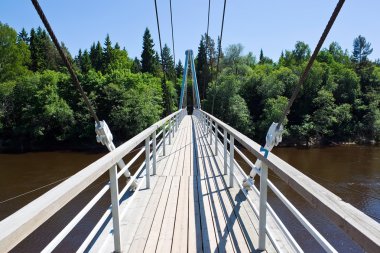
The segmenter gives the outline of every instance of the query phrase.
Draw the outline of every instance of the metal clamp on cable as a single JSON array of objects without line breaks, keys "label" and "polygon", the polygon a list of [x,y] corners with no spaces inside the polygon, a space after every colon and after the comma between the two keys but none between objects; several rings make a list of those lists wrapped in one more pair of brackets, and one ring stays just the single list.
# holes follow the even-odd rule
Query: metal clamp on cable
[{"label": "metal clamp on cable", "polygon": [[[113,142],[113,136],[106,122],[104,120],[97,123],[95,121],[95,126],[96,138],[97,142],[103,144],[101,145],[105,145],[110,152],[116,149],[116,148]],[[118,168],[122,169],[126,166],[123,160],[122,159],[117,162]],[[137,187],[137,182],[135,179],[131,186],[131,190],[134,191]],[[132,177],[128,169],[124,172],[124,175],[128,178]]]},{"label": "metal clamp on cable", "polygon": [[[283,127],[283,126],[273,122],[268,131],[266,137],[266,142],[265,146],[260,148],[260,152],[264,152],[264,156],[266,159],[270,151],[282,141]],[[254,166],[251,170],[249,177],[247,179],[243,180],[243,186],[246,190],[250,190],[251,188],[254,184],[254,178],[256,174],[260,174],[262,166],[262,161],[258,158]]]}]

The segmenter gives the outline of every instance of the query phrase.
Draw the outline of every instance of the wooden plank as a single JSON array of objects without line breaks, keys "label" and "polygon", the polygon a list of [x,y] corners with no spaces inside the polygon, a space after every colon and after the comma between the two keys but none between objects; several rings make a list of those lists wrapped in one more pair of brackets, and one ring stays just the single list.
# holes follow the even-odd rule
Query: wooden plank
[{"label": "wooden plank", "polygon": [[186,176],[190,176],[191,175],[192,167],[191,159],[192,161],[192,133],[191,135],[192,129],[192,121],[190,116],[189,119],[189,123],[187,127],[187,136],[185,148],[184,163],[183,169],[182,171],[182,175]]},{"label": "wooden plank", "polygon": [[202,233],[203,247],[204,252],[219,252],[218,245],[217,236],[215,231],[213,218],[211,205],[209,197],[210,193],[207,187],[206,181],[207,177],[204,171],[204,160],[205,158],[202,152],[201,147],[201,140],[202,136],[196,136],[196,141],[194,153],[198,157],[199,175],[199,179],[198,190],[199,198]]},{"label": "wooden plank", "polygon": [[172,144],[170,145],[166,145],[169,146],[171,148],[169,153],[168,151],[167,156],[168,154],[169,158],[170,161],[165,168],[162,173],[162,175],[166,176],[170,175],[170,174],[172,170],[175,165],[173,164],[177,164],[178,160],[178,147],[183,138],[183,131],[181,131],[176,134],[174,139],[172,139]]},{"label": "wooden plank", "polygon": [[[212,152],[209,145],[205,143],[205,139],[201,138],[203,144],[202,151],[205,158],[205,172],[208,179],[207,181],[210,192],[214,192],[211,195],[215,211],[213,213],[215,218],[214,220],[215,224],[213,225],[219,229],[217,229],[219,237],[219,250],[222,251],[221,249],[225,250],[228,252],[232,251],[241,252],[249,252],[248,248],[243,235],[241,231],[236,217],[230,202],[226,193],[228,187],[221,182],[221,176],[217,169],[213,167],[216,166]],[[197,134],[200,134],[200,127],[199,129],[198,119],[196,124]]]},{"label": "wooden plank", "polygon": [[196,176],[190,176],[189,179],[189,202],[188,207],[189,205],[188,212],[189,219],[188,234],[188,253],[197,252],[202,252],[202,236],[201,223],[200,210],[198,190],[199,178]]},{"label": "wooden plank", "polygon": [[150,230],[149,233],[144,250],[144,252],[155,252],[159,236],[162,223],[165,212],[165,210],[167,203],[173,178],[171,177],[167,177],[158,206],[157,207],[153,222]]},{"label": "wooden plank", "polygon": [[161,252],[165,253],[170,252],[172,244],[174,227],[175,222],[177,205],[178,200],[179,186],[180,188],[181,177],[177,176],[173,176],[172,185],[171,183],[170,193],[166,207],[164,217],[163,219],[156,250],[156,252]]},{"label": "wooden plank", "polygon": [[189,211],[189,177],[183,175],[181,178],[178,200],[176,214],[175,219],[173,239],[172,247],[171,252],[186,252],[188,247],[187,242],[188,244],[188,233],[189,229],[188,225]]},{"label": "wooden plank", "polygon": [[[258,245],[258,239],[257,232],[254,225],[251,223],[250,218],[245,210],[246,205],[250,208],[249,204],[245,201],[245,197],[239,188],[222,188],[227,186],[226,181],[229,177],[227,175],[225,180],[221,174],[223,166],[223,156],[218,156],[211,160],[215,163],[213,167],[216,174],[215,179],[220,186],[219,191],[220,192],[224,202],[230,202],[234,207],[233,212],[236,214],[237,222],[233,224],[241,228],[234,228],[238,235],[237,238],[245,238],[248,247],[250,252],[254,251]],[[270,252],[274,252],[275,250],[268,237],[266,242],[267,246],[267,250]],[[208,153],[210,155],[212,151],[210,146],[206,145]],[[251,209],[253,215],[257,222],[256,226],[258,229],[258,220]],[[227,204],[228,212],[231,212],[230,206]],[[198,125],[199,130],[201,125]],[[239,245],[243,243],[240,241]],[[238,252],[242,250],[237,249]]]},{"label": "wooden plank", "polygon": [[153,223],[154,217],[156,213],[158,205],[162,195],[164,186],[166,181],[166,177],[160,176],[158,180],[157,184],[146,208],[144,212],[143,217],[134,236],[130,247],[128,252],[143,252],[145,247],[150,230]]},{"label": "wooden plank", "polygon": [[177,164],[175,165],[173,165],[173,167],[171,171],[171,175],[176,175],[181,176],[182,174],[184,163],[184,158],[186,151],[186,141],[188,137],[187,129],[188,123],[188,117],[187,117],[183,120],[185,120],[184,124],[181,128],[180,130],[183,134],[180,142],[176,150],[178,159]]}]

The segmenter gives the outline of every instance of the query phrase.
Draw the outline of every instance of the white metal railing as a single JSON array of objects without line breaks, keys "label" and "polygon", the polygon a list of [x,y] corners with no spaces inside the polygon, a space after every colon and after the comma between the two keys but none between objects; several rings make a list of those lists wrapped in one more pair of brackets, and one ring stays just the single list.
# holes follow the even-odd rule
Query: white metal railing
[{"label": "white metal railing", "polygon": [[[111,206],[104,214],[84,241],[78,251],[83,252],[91,242],[99,230],[112,214],[113,226],[114,248],[115,252],[122,252],[120,228],[120,220],[121,214],[119,208],[121,198],[132,185],[132,183],[139,175],[145,171],[146,187],[150,188],[150,168],[152,167],[154,176],[156,173],[156,162],[157,150],[160,150],[165,156],[166,142],[168,138],[171,145],[173,134],[178,131],[178,126],[183,118],[187,113],[185,109],[182,109],[157,122],[114,150],[88,166],[63,182],[27,205],[0,222],[0,252],[8,252],[46,221],[58,211],[108,170],[109,172],[110,182],[101,189],[89,202],[44,249],[43,252],[51,252],[59,244],[102,197],[109,189],[111,193]],[[145,160],[134,174],[120,193],[118,187],[118,180],[123,173],[145,152]],[[128,164],[117,173],[117,162],[138,146],[141,142],[145,142],[145,147],[140,150],[128,163]],[[157,145],[156,140],[162,135],[160,142]],[[158,129],[162,130],[157,134]],[[149,148],[152,143],[152,150]]]},{"label": "white metal railing", "polygon": [[[194,114],[199,120],[205,135],[210,137],[209,144],[211,148],[214,140],[214,155],[218,155],[218,151],[223,156],[224,170],[224,174],[229,175],[229,186],[233,187],[234,179],[238,182],[239,186],[247,198],[248,202],[259,219],[259,250],[265,250],[265,238],[267,234],[276,248],[276,242],[272,238],[271,232],[266,223],[267,210],[272,217],[286,236],[296,252],[302,252],[302,250],[276,214],[267,202],[267,188],[269,187],[291,212],[295,217],[327,252],[337,252],[332,246],[315,228],[291,203],[274,185],[268,178],[268,168],[270,169],[310,203],[324,214],[334,223],[346,233],[365,250],[369,252],[378,252],[380,248],[380,224],[352,206],[344,202],[338,197],[297,170],[270,152],[267,157],[260,152],[260,145],[212,115],[201,110],[195,110]],[[253,162],[235,145],[235,141],[237,141],[258,159],[263,162],[263,167],[257,171],[260,177],[260,192],[255,186],[251,187],[260,199],[259,210],[254,206],[253,202],[248,193],[241,184],[241,180],[248,177],[234,157],[235,150],[251,168],[255,168]],[[238,177],[234,171],[235,166],[242,177]],[[219,138],[219,134],[223,139],[223,144]],[[230,147],[228,151],[227,147],[228,143]],[[219,149],[220,145],[223,151]]]}]

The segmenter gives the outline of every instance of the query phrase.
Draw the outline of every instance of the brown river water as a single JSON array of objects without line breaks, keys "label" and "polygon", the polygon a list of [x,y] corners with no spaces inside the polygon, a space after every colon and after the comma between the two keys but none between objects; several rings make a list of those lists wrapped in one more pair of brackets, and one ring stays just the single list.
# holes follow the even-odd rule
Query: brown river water
[{"label": "brown river water", "polygon": [[[351,146],[330,147],[314,149],[275,148],[274,153],[346,201],[370,216],[380,223],[380,146]],[[74,174],[103,155],[104,153],[58,152],[38,152],[22,154],[0,154],[0,221],[53,187],[61,180]],[[39,252],[70,220],[104,184],[107,179],[107,174],[88,188],[49,220],[12,251],[17,252]],[[329,241],[339,252],[361,252],[360,248],[349,240],[336,226],[332,224],[321,214],[317,212],[299,195],[291,189],[271,172],[270,177],[272,181]],[[273,194],[269,193],[269,202],[302,247],[307,252],[324,252],[317,243],[310,237],[302,226]],[[74,229],[57,249],[57,252],[74,252],[79,246],[84,237],[100,217],[109,204],[108,196],[105,196],[83,221]],[[35,190],[27,195],[19,195],[32,190]],[[49,186],[40,189],[38,188],[49,184]]]}]

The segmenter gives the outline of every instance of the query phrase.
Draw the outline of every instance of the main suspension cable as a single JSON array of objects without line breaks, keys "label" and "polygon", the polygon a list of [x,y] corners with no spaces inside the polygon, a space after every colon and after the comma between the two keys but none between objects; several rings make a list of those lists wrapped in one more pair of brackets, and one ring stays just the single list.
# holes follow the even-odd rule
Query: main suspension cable
[{"label": "main suspension cable", "polygon": [[[206,39],[206,54],[207,56],[207,51],[209,48],[209,26],[210,14],[210,10],[211,0],[209,0],[208,9],[208,15],[207,24]],[[206,57],[206,61],[207,63],[207,59]]]},{"label": "main suspension cable", "polygon": [[172,12],[172,0],[170,0],[170,11],[171,25],[172,41],[173,55],[174,65],[174,67],[176,63],[175,54],[175,50],[174,35],[173,21]]},{"label": "main suspension cable", "polygon": [[157,4],[156,0],[154,0],[155,6],[156,21],[157,25],[158,32],[159,38],[160,51],[162,67],[163,72],[164,76],[164,80],[166,80],[166,75],[164,66],[163,57],[162,57],[163,55],[161,39],[160,27],[159,22],[158,13]]},{"label": "main suspension cable", "polygon": [[217,63],[217,67],[215,81],[215,89],[213,98],[212,103],[212,107],[211,114],[213,114],[215,100],[217,88],[216,90],[216,84],[218,76],[219,70],[219,66],[221,51],[222,40],[223,34],[224,23],[225,15],[226,4],[226,0],[224,0],[223,14],[222,18],[221,31],[220,36],[218,42],[218,52]]},{"label": "main suspension cable", "polygon": [[44,25],[48,32],[60,55],[69,72],[74,83],[76,87],[80,93],[85,102],[86,105],[92,116],[97,124],[100,124],[99,118],[97,116],[94,109],[89,100],[78,79],[69,60],[68,60],[59,43],[57,38],[54,33],[45,15],[37,0],[31,0]]},{"label": "main suspension cable", "polygon": [[293,92],[292,96],[288,102],[287,106],[283,112],[280,118],[276,128],[278,130],[284,121],[287,115],[290,111],[290,109],[299,92],[305,81],[318,54],[325,40],[335,21],[345,1],[346,0],[339,0],[335,8],[323,33],[320,38],[316,47],[303,73],[300,78],[297,86]]}]

